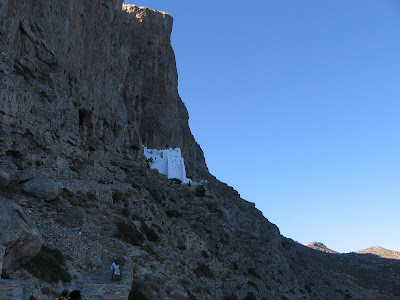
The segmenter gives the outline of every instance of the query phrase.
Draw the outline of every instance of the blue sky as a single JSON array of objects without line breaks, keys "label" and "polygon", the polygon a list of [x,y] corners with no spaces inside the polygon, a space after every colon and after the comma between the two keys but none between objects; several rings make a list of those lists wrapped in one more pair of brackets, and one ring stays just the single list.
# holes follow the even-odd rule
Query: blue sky
[{"label": "blue sky", "polygon": [[176,57],[179,79],[179,93],[189,112],[191,130],[204,152],[208,168],[218,179],[234,187],[244,199],[255,203],[267,219],[276,224],[283,235],[302,243],[314,241],[324,242],[328,247],[341,252],[357,251],[372,246],[379,246],[399,251],[400,205],[400,2],[396,0],[339,0],[331,1],[309,0],[266,0],[197,2],[189,1],[142,0],[125,2],[169,12],[174,18],[172,42]]}]

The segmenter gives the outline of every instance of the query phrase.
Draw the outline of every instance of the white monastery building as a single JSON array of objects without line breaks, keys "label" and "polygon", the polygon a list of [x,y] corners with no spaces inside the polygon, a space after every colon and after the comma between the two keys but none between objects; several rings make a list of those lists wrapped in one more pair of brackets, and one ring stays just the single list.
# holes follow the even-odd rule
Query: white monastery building
[{"label": "white monastery building", "polygon": [[147,147],[143,147],[145,155],[147,159],[151,159],[150,166],[151,169],[156,169],[162,174],[166,175],[168,179],[176,178],[182,181],[182,183],[189,183],[189,180],[186,176],[186,172],[184,163],[184,159],[181,154],[181,148],[176,148],[172,149],[172,148],[160,150],[156,149],[148,149]]}]

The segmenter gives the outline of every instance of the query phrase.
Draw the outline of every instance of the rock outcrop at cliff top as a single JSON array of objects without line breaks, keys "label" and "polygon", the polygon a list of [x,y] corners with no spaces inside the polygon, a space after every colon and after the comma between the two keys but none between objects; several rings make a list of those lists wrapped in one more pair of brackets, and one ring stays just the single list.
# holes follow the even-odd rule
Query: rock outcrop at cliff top
[{"label": "rock outcrop at cliff top", "polygon": [[[19,212],[33,228],[37,228],[47,249],[60,249],[67,261],[65,266],[73,277],[69,285],[59,282],[56,289],[79,288],[87,299],[126,299],[130,296],[157,299],[336,299],[350,298],[372,299],[348,277],[322,269],[306,257],[296,243],[281,236],[277,227],[264,218],[254,205],[240,198],[238,193],[209,174],[201,148],[195,141],[188,126],[188,113],[177,92],[177,73],[170,38],[173,19],[168,14],[132,5],[122,6],[122,0],[0,0],[0,196],[15,207],[18,221]],[[159,173],[146,167],[146,160],[141,150],[142,145],[152,148],[180,147],[185,161],[187,173],[195,181],[207,179],[202,187],[175,184]],[[32,280],[33,295],[39,299],[54,299],[54,282],[40,272],[13,267],[19,264],[8,264],[9,248],[0,247],[5,254],[4,264],[17,289],[21,278]],[[123,281],[110,282],[109,265],[115,257],[121,260]],[[23,263],[39,249],[40,239],[32,253],[14,255],[14,262]]]},{"label": "rock outcrop at cliff top", "polygon": [[329,249],[324,243],[320,242],[312,242],[305,245],[306,246],[313,249],[321,251],[326,253],[330,253],[334,254],[339,252]]}]

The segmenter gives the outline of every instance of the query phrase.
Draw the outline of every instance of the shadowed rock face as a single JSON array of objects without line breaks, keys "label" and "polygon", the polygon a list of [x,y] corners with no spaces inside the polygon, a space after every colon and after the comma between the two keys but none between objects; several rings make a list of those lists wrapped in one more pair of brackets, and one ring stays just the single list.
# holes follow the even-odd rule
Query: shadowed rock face
[{"label": "shadowed rock face", "polygon": [[1,230],[0,235],[0,245],[5,246],[3,268],[6,269],[14,268],[26,262],[40,251],[43,241],[37,229],[27,222],[27,218],[23,214],[20,208],[15,204],[1,197],[0,198],[0,226]]},{"label": "shadowed rock face", "polygon": [[177,76],[174,54],[170,44],[170,36],[173,20],[170,15],[128,4],[121,10],[122,0],[106,1],[95,0],[77,1],[1,1],[0,46],[0,98],[1,138],[0,153],[18,162],[20,169],[25,164],[44,164],[55,163],[54,157],[59,157],[59,165],[63,159],[93,156],[115,155],[122,156],[132,153],[132,146],[145,145],[152,148],[181,147],[190,174],[206,177],[208,173],[202,151],[194,139],[188,126],[188,113],[177,92]]}]

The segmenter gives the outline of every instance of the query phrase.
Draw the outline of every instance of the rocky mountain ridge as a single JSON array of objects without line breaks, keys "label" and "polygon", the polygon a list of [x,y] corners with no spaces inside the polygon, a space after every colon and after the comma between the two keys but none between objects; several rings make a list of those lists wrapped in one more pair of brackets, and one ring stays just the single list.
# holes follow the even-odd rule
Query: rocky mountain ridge
[{"label": "rocky mountain ridge", "polygon": [[[394,259],[400,260],[400,252],[387,249],[378,246],[375,246],[364,249],[365,250],[359,250],[351,253],[364,254],[372,254],[377,256],[381,258]],[[345,253],[341,253],[331,249],[327,247],[324,243],[320,242],[310,242],[305,245],[306,247],[328,253],[337,254],[347,254]]]},{"label": "rocky mountain ridge", "polygon": [[309,258],[319,263],[324,267],[348,275],[357,280],[359,284],[379,291],[387,295],[393,295],[396,297],[400,297],[400,289],[398,285],[400,277],[400,253],[380,247],[371,247],[364,250],[348,253],[340,253],[327,248],[322,242],[314,242],[306,245],[304,251]]},{"label": "rocky mountain ridge", "polygon": [[[122,5],[122,0],[34,0],[0,0],[0,202],[0,265],[3,270],[0,282],[0,292],[4,299],[53,299],[62,289],[80,289],[86,299],[383,299],[381,295],[359,286],[354,278],[321,267],[318,261],[314,262],[298,244],[281,236],[277,227],[262,216],[253,204],[242,199],[234,189],[215,179],[208,171],[202,151],[190,132],[187,111],[177,92],[177,73],[170,38],[173,19],[169,14],[133,5]],[[195,181],[208,180],[201,186],[176,184],[154,170],[149,170],[141,145],[157,149],[181,147],[188,175]],[[110,280],[109,267],[114,258],[121,260],[122,279],[119,283]]]},{"label": "rocky mountain ridge", "polygon": [[377,256],[381,258],[392,259],[400,260],[400,252],[387,249],[377,246],[373,246],[375,247],[370,247],[366,249],[357,251],[354,253],[363,254],[372,254]]}]

